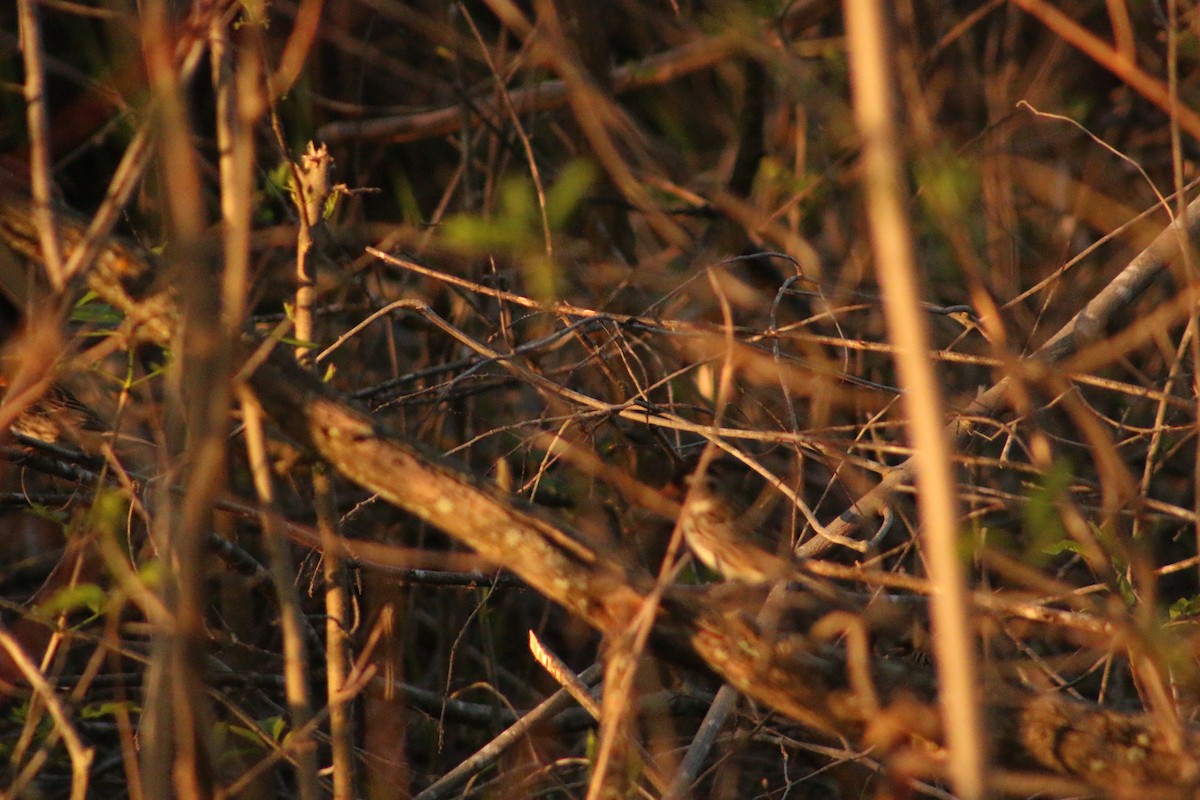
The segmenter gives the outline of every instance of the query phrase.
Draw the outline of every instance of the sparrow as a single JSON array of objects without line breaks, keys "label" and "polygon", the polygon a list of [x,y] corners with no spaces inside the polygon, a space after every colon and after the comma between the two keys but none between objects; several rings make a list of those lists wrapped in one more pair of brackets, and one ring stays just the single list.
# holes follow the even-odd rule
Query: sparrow
[{"label": "sparrow", "polygon": [[750,538],[754,525],[750,524],[757,515],[753,507],[742,512],[737,503],[727,498],[719,481],[709,474],[701,482],[693,476],[687,480],[690,485],[679,520],[682,536],[694,557],[721,576],[729,586],[771,589],[784,583],[798,587],[801,593],[792,596],[800,605],[793,604],[793,611],[803,606],[821,609],[823,613],[831,609],[849,610],[859,608],[857,600],[832,583],[809,572],[802,563],[775,554],[753,543]]},{"label": "sparrow", "polygon": [[50,444],[56,444],[64,440],[78,441],[81,431],[99,432],[107,430],[106,426],[91,409],[76,399],[70,392],[57,386],[51,386],[42,396],[21,411],[11,423],[10,430],[15,434]]},{"label": "sparrow", "polygon": [[38,375],[32,379],[18,368],[12,369],[12,358],[0,359],[0,406],[0,425],[6,425],[9,432],[20,438],[53,445],[68,442],[79,444],[85,437],[110,430],[93,410],[78,399],[67,389],[55,383],[42,383]]},{"label": "sparrow", "polygon": [[727,580],[753,584],[774,583],[794,575],[797,567],[789,561],[767,551],[749,541],[742,527],[744,517],[730,500],[724,497],[716,488],[714,477],[706,475],[703,481],[698,482],[689,477],[690,489],[686,497],[679,523],[683,537],[692,553],[701,562]]}]

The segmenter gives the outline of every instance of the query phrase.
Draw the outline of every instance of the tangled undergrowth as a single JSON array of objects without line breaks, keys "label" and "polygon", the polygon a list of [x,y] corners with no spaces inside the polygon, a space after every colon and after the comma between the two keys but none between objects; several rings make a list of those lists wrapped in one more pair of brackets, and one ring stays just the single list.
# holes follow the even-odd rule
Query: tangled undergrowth
[{"label": "tangled undergrowth", "polygon": [[[860,39],[836,2],[615,3],[605,11],[574,1],[304,3],[196,3],[176,20],[150,2],[142,10],[25,3],[0,13],[11,57],[3,103],[0,285],[5,297],[3,524],[0,751],[11,796],[386,797],[634,795],[736,797],[974,796],[970,765],[995,796],[1192,796],[1197,782],[1197,500],[1195,254],[1178,237],[1193,232],[1197,16],[1190,5],[896,2],[886,37]],[[948,634],[929,621],[950,589],[936,567],[925,473],[915,470],[912,374],[896,364],[915,333],[889,322],[899,259],[881,243],[857,58],[874,48],[889,59],[903,172],[903,221],[923,280],[918,301],[952,457],[955,552],[970,635],[958,652],[977,676],[976,697],[946,692]],[[729,507],[737,544],[795,561],[789,590],[721,577],[692,560],[675,522],[704,486]],[[956,733],[972,712],[983,718],[984,746]],[[44,80],[45,113],[25,101]]]}]

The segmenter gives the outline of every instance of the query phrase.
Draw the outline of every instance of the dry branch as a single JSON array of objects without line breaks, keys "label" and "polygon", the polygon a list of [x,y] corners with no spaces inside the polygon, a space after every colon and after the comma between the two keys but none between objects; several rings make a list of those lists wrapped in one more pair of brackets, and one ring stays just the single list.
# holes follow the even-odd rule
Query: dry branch
[{"label": "dry branch", "polygon": [[[316,135],[319,140],[332,143],[350,140],[384,139],[396,143],[444,136],[460,130],[465,122],[462,104],[442,108],[365,120],[333,123],[323,126]],[[711,67],[726,58],[732,49],[733,41],[728,35],[690,41],[679,47],[613,70],[612,91],[617,94],[663,84],[691,73]],[[523,114],[563,107],[569,102],[566,83],[561,80],[551,80],[508,92],[508,102],[515,113]],[[475,116],[489,122],[500,122],[505,112],[505,104],[495,98],[480,98],[467,104]]]}]

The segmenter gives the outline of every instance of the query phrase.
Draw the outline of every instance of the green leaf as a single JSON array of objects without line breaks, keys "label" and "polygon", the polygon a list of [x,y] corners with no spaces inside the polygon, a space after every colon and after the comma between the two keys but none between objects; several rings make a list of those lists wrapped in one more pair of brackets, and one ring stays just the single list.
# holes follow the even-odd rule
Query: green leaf
[{"label": "green leaf", "polygon": [[523,261],[521,265],[529,293],[535,298],[544,303],[551,303],[559,298],[562,280],[559,270],[554,262],[543,255],[531,256]]},{"label": "green leaf", "polygon": [[264,182],[264,190],[280,198],[290,198],[293,174],[291,165],[285,161],[281,161],[267,175]]},{"label": "green leaf", "polygon": [[90,510],[90,524],[105,531],[114,532],[124,529],[128,514],[128,503],[120,491],[113,489],[97,491]]},{"label": "green leaf", "polygon": [[123,710],[132,715],[137,715],[142,710],[139,705],[131,701],[108,701],[89,704],[80,709],[79,714],[82,719],[97,719],[116,716],[118,711]]},{"label": "green leaf", "polygon": [[447,244],[465,250],[489,253],[524,254],[540,250],[543,244],[539,216],[532,187],[529,180],[513,176],[502,181],[498,194],[497,213],[491,218],[473,214],[459,214],[449,217],[440,228]]},{"label": "green leaf", "polygon": [[83,324],[94,324],[112,327],[119,325],[123,319],[123,316],[116,308],[94,299],[86,303],[80,302],[73,307],[70,317],[72,322]]},{"label": "green leaf", "polygon": [[55,508],[51,508],[41,503],[31,502],[27,510],[39,518],[61,526],[66,525],[69,520],[69,514],[65,509]]},{"label": "green leaf", "polygon": [[152,559],[141,564],[137,571],[138,577],[147,588],[156,589],[162,586],[165,578],[165,567],[161,561],[157,559]]},{"label": "green leaf", "polygon": [[279,337],[278,342],[294,347],[303,347],[307,349],[316,349],[320,348],[319,343],[303,340],[293,337]]},{"label": "green leaf", "polygon": [[284,717],[276,715],[260,720],[261,727],[268,732],[273,739],[280,741],[287,729],[287,721]]},{"label": "green leaf", "polygon": [[977,207],[982,185],[977,164],[949,150],[937,151],[918,161],[916,168],[916,177],[921,190],[920,198],[935,215],[951,218],[962,218],[967,211]]},{"label": "green leaf", "polygon": [[1079,555],[1083,552],[1082,548],[1077,542],[1067,539],[1062,539],[1048,545],[1042,549],[1043,553],[1053,556],[1068,553]]},{"label": "green leaf", "polygon": [[450,245],[463,249],[485,252],[517,252],[529,249],[534,242],[531,228],[527,222],[503,217],[491,220],[475,215],[460,214],[448,218],[441,228],[443,236]]},{"label": "green leaf", "polygon": [[82,583],[60,589],[44,602],[37,604],[33,610],[34,616],[40,619],[49,619],[61,613],[84,609],[95,615],[102,613],[107,601],[107,593],[96,583]]},{"label": "green leaf", "polygon": [[509,219],[515,222],[532,222],[536,217],[536,206],[532,188],[529,182],[521,178],[511,177],[501,182],[499,198],[500,217]]},{"label": "green leaf", "polygon": [[1024,529],[1027,535],[1026,556],[1036,564],[1044,563],[1045,557],[1058,555],[1066,552],[1079,553],[1078,545],[1067,536],[1056,504],[1069,488],[1073,473],[1069,464],[1062,462],[1057,462],[1040,476],[1038,484],[1031,492],[1022,509],[1024,518]]},{"label": "green leaf", "polygon": [[1187,598],[1181,598],[1175,601],[1170,607],[1168,611],[1169,619],[1173,621],[1181,618],[1185,618],[1200,615],[1200,595]]},{"label": "green leaf", "polygon": [[577,159],[567,164],[546,194],[546,215],[551,230],[560,230],[579,206],[596,178],[596,168],[589,161]]},{"label": "green leaf", "polygon": [[330,191],[324,201],[322,209],[322,219],[326,221],[332,219],[342,199],[342,193],[336,189]]}]

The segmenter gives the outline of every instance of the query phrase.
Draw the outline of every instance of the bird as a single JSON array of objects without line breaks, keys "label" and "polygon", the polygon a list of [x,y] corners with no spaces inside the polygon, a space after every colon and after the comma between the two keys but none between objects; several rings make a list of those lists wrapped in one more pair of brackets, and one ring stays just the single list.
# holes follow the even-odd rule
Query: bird
[{"label": "bird", "polygon": [[[808,599],[834,608],[855,609],[859,603],[844,590],[806,570],[803,561],[783,557],[755,544],[755,529],[769,513],[769,501],[764,505],[762,495],[750,504],[737,503],[738,490],[746,488],[744,482],[730,479],[724,468],[709,471],[700,478],[694,473],[683,479],[688,487],[679,516],[679,530],[692,554],[728,584],[754,588],[771,588],[782,583],[795,584]],[[715,467],[725,467],[719,461]]]},{"label": "bird", "polygon": [[798,571],[795,564],[768,551],[749,541],[742,525],[744,517],[732,501],[720,492],[713,476],[707,474],[699,481],[694,475],[688,478],[689,488],[681,513],[679,524],[683,537],[691,552],[703,564],[727,580],[751,584],[774,583],[791,577]]},{"label": "bird", "polygon": [[[96,434],[109,432],[110,428],[91,407],[80,401],[71,391],[39,374],[44,368],[22,369],[22,359],[13,357],[15,352],[20,352],[21,345],[14,347],[11,342],[7,344],[5,356],[0,356],[0,426],[7,426],[7,430],[25,444],[41,444],[57,445],[69,442],[77,446],[92,442]],[[25,356],[38,356],[36,352],[24,352]]]},{"label": "bird", "polygon": [[96,432],[108,430],[106,424],[88,407],[79,401],[69,391],[53,384],[40,397],[23,409],[11,422],[10,429],[12,433],[49,444],[57,444],[65,439],[77,441],[83,431]]}]

